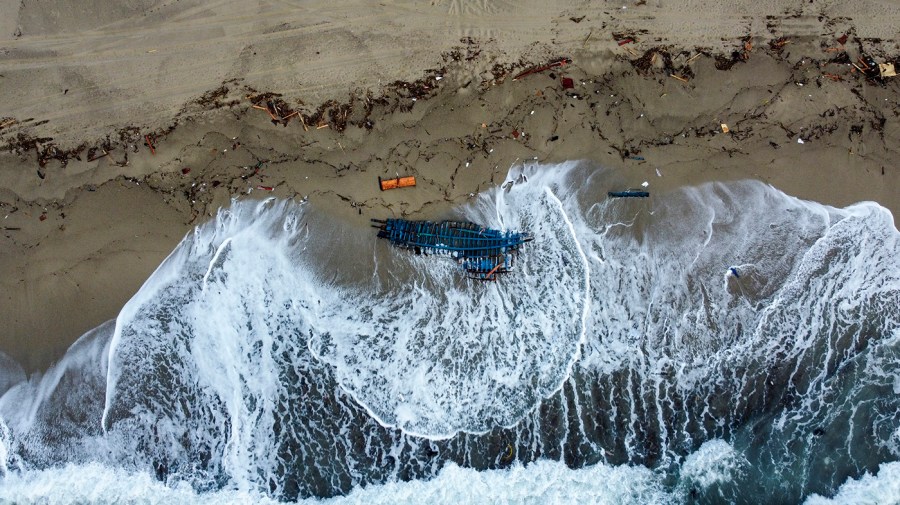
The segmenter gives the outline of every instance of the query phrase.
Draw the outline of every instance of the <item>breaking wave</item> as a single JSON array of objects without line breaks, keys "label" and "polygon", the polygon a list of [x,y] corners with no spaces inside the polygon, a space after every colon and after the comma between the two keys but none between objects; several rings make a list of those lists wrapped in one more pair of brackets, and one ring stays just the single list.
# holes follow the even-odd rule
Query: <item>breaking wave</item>
[{"label": "breaking wave", "polygon": [[480,195],[453,216],[497,228],[531,231],[535,236],[517,260],[516,271],[491,284],[465,278],[453,262],[396,251],[361,226],[336,221],[314,205],[274,200],[237,202],[188,235],[112,322],[87,333],[45,375],[24,380],[15,364],[0,360],[0,378],[16,377],[0,399],[0,500],[95,500],[230,501],[324,497],[353,502],[398,502],[423,496],[454,503],[484,496],[501,503],[531,499],[599,502],[746,501],[803,501],[885,485],[900,454],[900,246],[891,213],[871,202],[837,209],[795,199],[757,182],[705,184],[643,199],[607,199],[614,175],[575,163],[514,168],[503,186]]}]

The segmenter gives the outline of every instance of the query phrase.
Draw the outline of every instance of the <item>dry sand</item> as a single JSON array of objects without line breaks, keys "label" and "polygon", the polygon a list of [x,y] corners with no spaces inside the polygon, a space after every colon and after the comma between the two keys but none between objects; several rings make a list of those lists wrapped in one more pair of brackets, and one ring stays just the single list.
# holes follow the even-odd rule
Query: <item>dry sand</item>
[{"label": "dry sand", "polygon": [[[624,188],[650,180],[653,193],[712,180],[758,179],[799,197],[838,206],[874,199],[896,214],[900,207],[900,105],[900,78],[868,81],[848,63],[864,53],[879,61],[897,61],[900,4],[893,0],[846,2],[809,1],[555,2],[538,1],[324,2],[60,1],[48,4],[25,0],[0,5],[0,322],[0,348],[30,372],[47,368],[82,333],[113,317],[188,230],[237,197],[304,197],[344,219],[359,220],[390,215],[437,217],[472,194],[501,182],[511,165],[535,158],[546,163],[580,158],[614,172]],[[377,176],[417,175],[416,189],[381,193]],[[276,92],[281,113],[300,111],[284,126],[251,104],[266,105],[263,92]],[[513,80],[520,70],[568,56],[572,64]],[[563,89],[561,77],[573,78],[574,89]],[[615,39],[635,39],[620,46]]]}]

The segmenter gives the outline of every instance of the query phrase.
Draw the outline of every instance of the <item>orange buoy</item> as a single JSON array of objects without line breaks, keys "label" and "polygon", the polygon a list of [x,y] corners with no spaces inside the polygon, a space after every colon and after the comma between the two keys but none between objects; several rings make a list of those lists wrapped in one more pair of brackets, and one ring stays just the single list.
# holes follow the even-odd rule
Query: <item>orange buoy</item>
[{"label": "orange buoy", "polygon": [[406,177],[400,177],[392,179],[383,179],[379,176],[379,183],[381,191],[406,187],[412,187],[416,185],[415,177],[411,176]]}]

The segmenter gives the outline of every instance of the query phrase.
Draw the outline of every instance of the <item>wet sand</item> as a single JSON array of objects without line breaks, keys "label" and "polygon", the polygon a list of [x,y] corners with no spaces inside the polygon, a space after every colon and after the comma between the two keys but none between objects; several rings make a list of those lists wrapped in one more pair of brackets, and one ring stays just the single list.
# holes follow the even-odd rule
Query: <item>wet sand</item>
[{"label": "wet sand", "polygon": [[[529,161],[549,163],[575,159],[614,173],[620,189],[648,184],[652,197],[681,186],[721,180],[758,179],[798,197],[837,206],[875,200],[896,215],[900,207],[900,105],[900,78],[868,79],[852,65],[864,54],[878,62],[897,61],[900,8],[892,2],[864,1],[850,7],[814,2],[792,11],[787,2],[751,3],[729,10],[714,2],[657,2],[548,7],[538,2],[437,2],[412,4],[388,3],[366,10],[348,3],[325,11],[322,4],[147,2],[139,10],[123,12],[99,1],[103,15],[81,17],[63,1],[52,13],[29,4],[5,6],[0,27],[0,146],[0,281],[2,289],[0,348],[29,372],[45,369],[81,334],[114,316],[186,232],[235,198],[303,198],[345,220],[406,216],[439,218],[477,192],[502,183],[510,166]],[[377,177],[417,176],[416,188],[380,192]],[[523,70],[564,57],[573,62],[514,79]],[[269,100],[290,120],[274,123],[265,109]]]}]

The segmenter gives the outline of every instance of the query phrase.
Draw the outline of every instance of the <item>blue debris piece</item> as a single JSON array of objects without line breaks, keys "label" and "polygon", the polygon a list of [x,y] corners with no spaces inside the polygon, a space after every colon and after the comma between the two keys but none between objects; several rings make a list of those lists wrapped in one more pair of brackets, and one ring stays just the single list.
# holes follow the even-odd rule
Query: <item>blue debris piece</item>
[{"label": "blue debris piece", "polygon": [[514,255],[519,251],[521,245],[534,239],[530,233],[494,230],[470,222],[458,221],[442,221],[438,222],[397,219],[380,220],[372,219],[378,229],[378,237],[389,240],[394,246],[413,251],[417,254],[428,254],[448,256],[458,261],[465,270],[475,278],[483,280],[493,280],[497,274],[509,272],[512,267]]},{"label": "blue debris piece", "polygon": [[730,270],[733,275],[737,278],[741,278],[740,277],[738,270],[734,267],[730,267]]},{"label": "blue debris piece", "polygon": [[646,191],[632,190],[626,191],[612,191],[608,192],[608,197],[615,197],[619,198],[624,197],[649,197],[650,193]]}]

